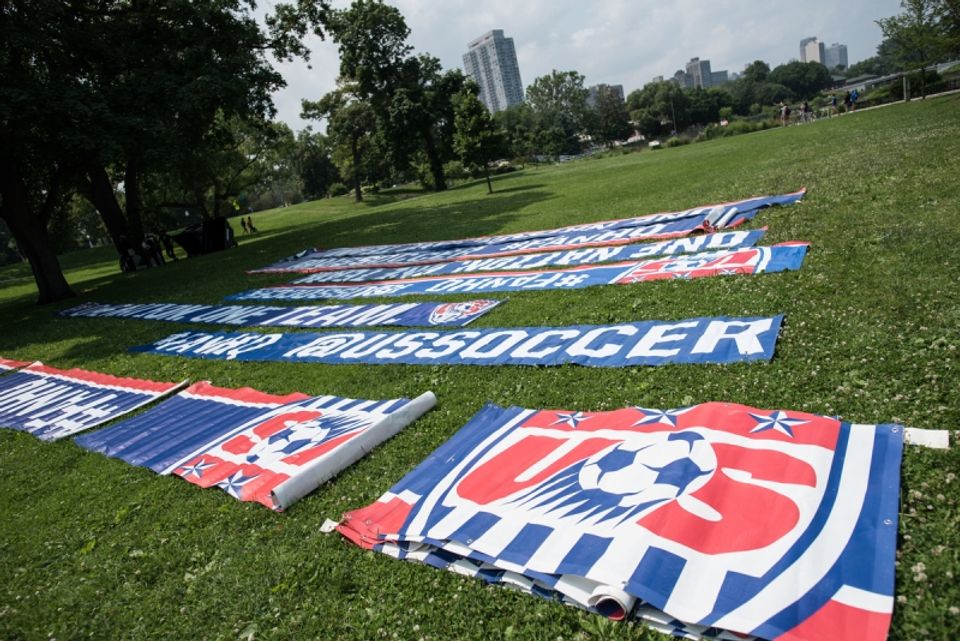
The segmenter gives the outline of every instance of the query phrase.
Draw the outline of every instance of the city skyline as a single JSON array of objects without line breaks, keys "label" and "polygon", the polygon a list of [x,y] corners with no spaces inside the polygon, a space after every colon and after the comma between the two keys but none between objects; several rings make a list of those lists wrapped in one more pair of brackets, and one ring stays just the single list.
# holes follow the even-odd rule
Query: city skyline
[{"label": "city skyline", "polygon": [[[464,0],[451,0],[441,5],[425,0],[390,0],[403,14],[411,32],[408,42],[419,53],[429,53],[439,58],[445,69],[462,69],[462,56],[468,43],[481,34],[494,29],[504,29],[514,40],[525,90],[536,78],[556,70],[575,70],[586,76],[585,86],[600,84],[623,85],[627,94],[660,75],[670,77],[694,56],[711,61],[712,67],[738,73],[750,62],[759,58],[774,67],[798,58],[798,41],[815,33],[826,42],[846,43],[850,65],[874,55],[883,35],[874,20],[900,13],[899,0],[852,0],[842,5],[821,0],[778,6],[756,0],[749,2],[718,1],[707,10],[693,0],[681,0],[669,6],[644,0],[601,0],[588,6],[573,0],[532,0],[521,5],[503,0],[489,0],[479,7]],[[337,48],[329,36],[324,42],[315,37],[308,42],[313,52],[310,68],[301,61],[276,65],[289,85],[274,95],[279,118],[297,131],[308,125],[320,130],[320,124],[299,120],[300,99],[315,100],[334,88],[339,65]],[[333,0],[335,9],[349,6],[348,0]]]},{"label": "city skyline", "polygon": [[523,102],[524,90],[518,64],[513,38],[505,37],[503,29],[494,29],[480,36],[469,43],[467,52],[462,56],[463,70],[466,76],[476,82],[480,89],[480,99],[492,114]]}]

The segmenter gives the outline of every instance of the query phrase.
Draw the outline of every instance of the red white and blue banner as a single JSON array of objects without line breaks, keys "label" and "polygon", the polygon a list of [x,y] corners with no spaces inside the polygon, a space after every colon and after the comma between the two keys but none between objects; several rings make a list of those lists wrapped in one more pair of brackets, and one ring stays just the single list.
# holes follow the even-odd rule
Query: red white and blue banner
[{"label": "red white and blue banner", "polygon": [[78,369],[60,370],[38,362],[0,379],[0,426],[28,432],[45,441],[56,440],[108,422],[177,390],[186,383],[170,383],[131,378],[124,378]]},{"label": "red white and blue banner", "polygon": [[783,315],[773,317],[719,318],[697,318],[680,321],[646,321],[604,326],[489,328],[474,330],[436,331],[295,333],[185,332],[174,334],[150,344],[131,348],[135,352],[218,360],[299,362],[337,364],[360,363],[366,364],[555,365],[570,363],[596,367],[617,367],[679,363],[724,363],[772,359]]},{"label": "red white and blue banner", "polygon": [[622,261],[647,259],[656,256],[668,256],[708,251],[729,250],[753,246],[761,240],[766,230],[727,232],[682,238],[652,243],[601,246],[554,252],[524,254],[502,257],[467,260],[397,268],[351,269],[335,271],[318,271],[293,281],[293,284],[310,284],[348,282],[364,282],[481,272],[526,270],[553,267],[572,267]]},{"label": "red white and blue banner", "polygon": [[454,436],[372,505],[347,514],[337,529],[360,546],[566,601],[617,619],[640,616],[665,633],[687,638],[822,639],[880,641],[886,638],[892,611],[903,427],[896,425],[859,425],[802,412],[760,409],[728,403],[710,403],[673,410],[630,408],[610,412],[542,411],[487,406]]},{"label": "red white and blue banner", "polygon": [[485,293],[542,290],[565,290],[604,285],[621,285],[653,280],[688,279],[726,275],[787,271],[800,269],[808,247],[806,243],[788,243],[767,247],[758,247],[646,260],[538,271],[504,272],[491,272],[405,279],[354,285],[284,285],[255,289],[228,296],[228,300],[238,301],[261,300],[285,300],[289,301],[334,299],[338,300],[423,294]]},{"label": "red white and blue banner", "polygon": [[[584,245],[611,244],[676,237],[699,233],[707,233],[736,226],[753,218],[759,210],[770,206],[794,204],[804,196],[805,190],[788,194],[761,197],[680,211],[575,225],[558,228],[453,240],[306,250],[254,272],[278,272],[370,266],[394,266],[422,261],[435,262],[539,251],[570,249]],[[363,261],[340,261],[344,257],[368,257]],[[408,253],[421,253],[418,257],[398,257]]]},{"label": "red white and blue banner", "polygon": [[0,373],[12,371],[28,366],[31,363],[27,361],[20,361],[8,359],[0,357]]},{"label": "red white and blue banner", "polygon": [[108,317],[189,323],[202,323],[244,326],[327,328],[332,327],[396,326],[433,326],[456,327],[464,326],[491,310],[502,301],[494,300],[474,300],[451,303],[401,303],[370,305],[338,305],[293,307],[157,303],[135,304],[112,304],[88,303],[62,311],[61,315],[71,317]]},{"label": "red white and blue banner", "polygon": [[284,510],[434,406],[436,398],[429,392],[415,399],[379,401],[322,396],[312,398],[299,394],[278,397],[247,388],[232,390],[199,383],[143,414],[75,441],[82,446],[164,474],[173,474],[202,487],[219,487],[238,500],[258,502],[274,510]]}]

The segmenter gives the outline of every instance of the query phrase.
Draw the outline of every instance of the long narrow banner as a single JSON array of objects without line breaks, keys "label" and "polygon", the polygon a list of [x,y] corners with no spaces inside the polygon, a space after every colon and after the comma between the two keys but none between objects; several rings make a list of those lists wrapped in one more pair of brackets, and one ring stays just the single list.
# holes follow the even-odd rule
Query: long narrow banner
[{"label": "long narrow banner", "polygon": [[163,303],[133,304],[111,304],[89,303],[62,311],[61,315],[71,317],[111,317],[174,322],[221,324],[248,327],[252,326],[325,328],[331,327],[398,326],[432,326],[455,327],[464,326],[492,309],[502,301],[494,300],[474,300],[455,303],[425,303],[366,305],[338,305],[297,307],[183,304]]},{"label": "long narrow banner", "polygon": [[30,362],[13,360],[0,357],[0,373],[12,371],[23,368],[31,364]]},{"label": "long narrow banner", "polygon": [[130,351],[218,360],[385,364],[555,365],[571,363],[597,367],[616,367],[678,363],[723,363],[772,359],[783,315],[774,317],[734,318],[699,318],[680,321],[648,321],[605,326],[536,327],[449,331],[356,332],[340,333],[250,333],[186,332],[171,335],[152,344],[135,347]]},{"label": "long narrow banner", "polygon": [[[759,210],[770,206],[794,204],[804,197],[805,189],[800,191],[781,195],[760,197],[679,211],[574,225],[557,228],[453,240],[345,247],[325,250],[318,249],[306,250],[282,260],[270,267],[280,267],[285,263],[292,263],[308,258],[330,258],[354,256],[388,255],[411,252],[432,252],[453,251],[447,259],[468,248],[498,245],[551,237],[560,237],[591,232],[603,232],[620,229],[658,225],[666,225],[645,238],[653,238],[660,234],[684,235],[694,231],[712,231],[737,225],[754,216]],[[534,245],[539,250],[562,241],[555,240]],[[696,219],[691,225],[689,221],[674,227],[668,227],[673,223],[691,218]],[[532,251],[533,247],[528,246],[525,251]]]},{"label": "long narrow banner", "polygon": [[45,441],[56,440],[107,422],[177,390],[186,383],[170,383],[119,377],[77,369],[59,370],[37,362],[0,380],[0,426],[28,432]]},{"label": "long narrow banner", "polygon": [[234,390],[198,383],[171,399],[134,418],[76,441],[82,446],[164,474],[173,474],[202,487],[219,487],[238,500],[255,501],[279,512],[291,505],[430,409],[437,399],[429,392],[413,400],[370,401],[324,396],[310,398],[300,394],[278,397],[247,388]]},{"label": "long narrow banner", "polygon": [[337,529],[352,542],[403,559],[414,560],[575,604],[615,619],[642,617],[661,632],[691,639],[822,639],[880,641],[886,638],[892,611],[903,427],[896,425],[858,425],[802,412],[760,409],[727,403],[710,403],[674,410],[631,408],[608,412],[540,411],[488,406],[373,505],[348,513]]},{"label": "long narrow banner", "polygon": [[540,271],[492,272],[395,280],[355,285],[288,285],[260,288],[228,296],[228,300],[240,301],[259,300],[284,300],[288,301],[388,297],[421,294],[486,293],[516,291],[577,289],[602,285],[621,285],[653,280],[686,279],[726,275],[797,270],[802,264],[808,244],[791,244],[696,254],[687,256]]},{"label": "long narrow banner", "polygon": [[766,229],[752,231],[728,232],[676,239],[654,243],[592,247],[554,252],[524,254],[512,256],[469,260],[395,268],[359,269],[315,272],[293,281],[293,284],[309,284],[355,282],[365,282],[467,273],[540,269],[551,267],[570,267],[622,261],[647,259],[656,256],[668,256],[718,250],[730,250],[754,246],[761,240]]}]

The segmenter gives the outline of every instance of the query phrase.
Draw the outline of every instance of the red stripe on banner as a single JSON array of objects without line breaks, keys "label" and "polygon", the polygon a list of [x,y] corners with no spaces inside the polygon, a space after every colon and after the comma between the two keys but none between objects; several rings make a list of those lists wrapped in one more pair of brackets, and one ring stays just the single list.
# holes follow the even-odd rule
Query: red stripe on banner
[{"label": "red stripe on banner", "polygon": [[288,475],[263,469],[253,465],[244,465],[241,470],[243,474],[258,474],[256,478],[246,484],[241,491],[241,500],[257,502],[272,510],[277,509],[271,497],[272,490],[288,479]]},{"label": "red stripe on banner", "polygon": [[176,388],[180,383],[160,382],[142,379],[118,377],[111,375],[74,368],[69,370],[63,370],[44,365],[38,362],[28,367],[23,371],[72,379],[96,385],[125,388],[130,390],[155,393],[166,393]]},{"label": "red stripe on banner", "polygon": [[307,394],[297,392],[286,395],[275,395],[263,392],[247,387],[233,389],[214,386],[207,381],[200,381],[187,388],[184,392],[194,395],[225,399],[243,402],[274,405],[281,405],[310,398]]},{"label": "red stripe on banner", "polygon": [[883,641],[887,639],[892,615],[860,609],[831,600],[793,629],[775,639],[778,641],[835,641],[841,639],[856,639],[860,641]]},{"label": "red stripe on banner", "polygon": [[461,497],[482,505],[495,501],[532,486],[539,484],[558,472],[616,443],[612,440],[597,438],[586,440],[537,474],[524,481],[517,481],[517,478],[548,456],[557,449],[567,444],[569,440],[538,436],[532,436],[524,439],[482,464],[476,467],[457,485],[456,492]]},{"label": "red stripe on banner", "polygon": [[0,357],[0,369],[17,369],[25,367],[32,363],[28,361],[20,361],[8,359]]},{"label": "red stripe on banner", "polygon": [[406,520],[413,506],[396,496],[387,501],[378,501],[368,506],[344,514],[343,519],[337,529],[342,535],[357,545],[366,549],[370,549],[382,541],[382,536],[398,532]]},{"label": "red stripe on banner", "polygon": [[264,439],[291,426],[310,421],[321,416],[323,412],[316,410],[303,410],[301,409],[274,416],[254,427],[253,431],[259,438]]}]

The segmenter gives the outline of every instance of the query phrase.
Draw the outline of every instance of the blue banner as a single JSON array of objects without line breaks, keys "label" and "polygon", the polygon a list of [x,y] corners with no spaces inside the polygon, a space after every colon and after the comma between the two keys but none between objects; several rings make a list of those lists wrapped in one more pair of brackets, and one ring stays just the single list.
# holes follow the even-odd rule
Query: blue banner
[{"label": "blue banner", "polygon": [[687,237],[653,243],[637,244],[611,245],[545,253],[534,253],[394,268],[356,269],[315,272],[293,281],[293,284],[307,284],[365,282],[467,273],[540,269],[551,267],[569,267],[607,263],[617,261],[639,260],[659,256],[667,256],[708,251],[729,250],[754,246],[762,239],[766,229],[749,231],[738,231]]},{"label": "blue banner", "polygon": [[474,300],[454,303],[425,303],[365,305],[339,305],[294,307],[184,304],[162,303],[132,304],[111,304],[89,303],[62,311],[61,315],[69,317],[110,317],[173,322],[219,324],[239,326],[290,327],[324,328],[329,327],[396,326],[464,326],[492,309],[502,301],[494,300]]},{"label": "blue banner", "polygon": [[174,334],[152,344],[135,347],[130,351],[218,360],[385,364],[556,365],[571,363],[597,367],[615,367],[677,363],[722,363],[772,359],[783,315],[774,317],[734,318],[699,318],[680,321],[647,321],[605,326],[534,327],[447,331],[431,331],[316,333],[255,333],[187,332]]},{"label": "blue banner", "polygon": [[[752,218],[759,210],[770,206],[794,204],[803,198],[805,190],[792,193],[760,197],[667,213],[663,213],[574,225],[557,228],[454,240],[435,241],[305,250],[258,271],[299,271],[292,264],[308,259],[330,259],[361,256],[381,256],[375,260],[354,266],[369,266],[383,260],[383,256],[412,252],[428,252],[439,258],[444,251],[443,260],[462,259],[472,254],[487,255],[504,251],[504,248],[473,252],[468,249],[555,237],[551,240],[511,248],[512,251],[529,251],[567,248],[572,239],[563,237],[637,227],[660,226],[634,237],[649,239],[684,235],[697,231],[713,231],[734,226]],[[622,239],[626,236],[612,236],[594,239],[594,243]],[[312,268],[324,268],[324,263],[318,263]],[[429,255],[419,259],[429,260]],[[340,264],[337,269],[348,265]]]},{"label": "blue banner", "polygon": [[131,378],[123,378],[79,369],[61,370],[36,362],[21,370],[0,379],[0,427],[25,431],[45,441],[56,440],[108,422],[179,389],[184,383],[170,383]]},{"label": "blue banner", "polygon": [[679,257],[540,271],[496,272],[416,278],[357,285],[290,285],[262,288],[231,295],[227,299],[236,301],[259,300],[300,300],[345,299],[400,296],[418,294],[447,294],[579,289],[592,286],[635,283],[649,280],[686,279],[723,275],[775,272],[800,269],[807,249],[807,244],[788,244],[775,246],[696,254]]}]

